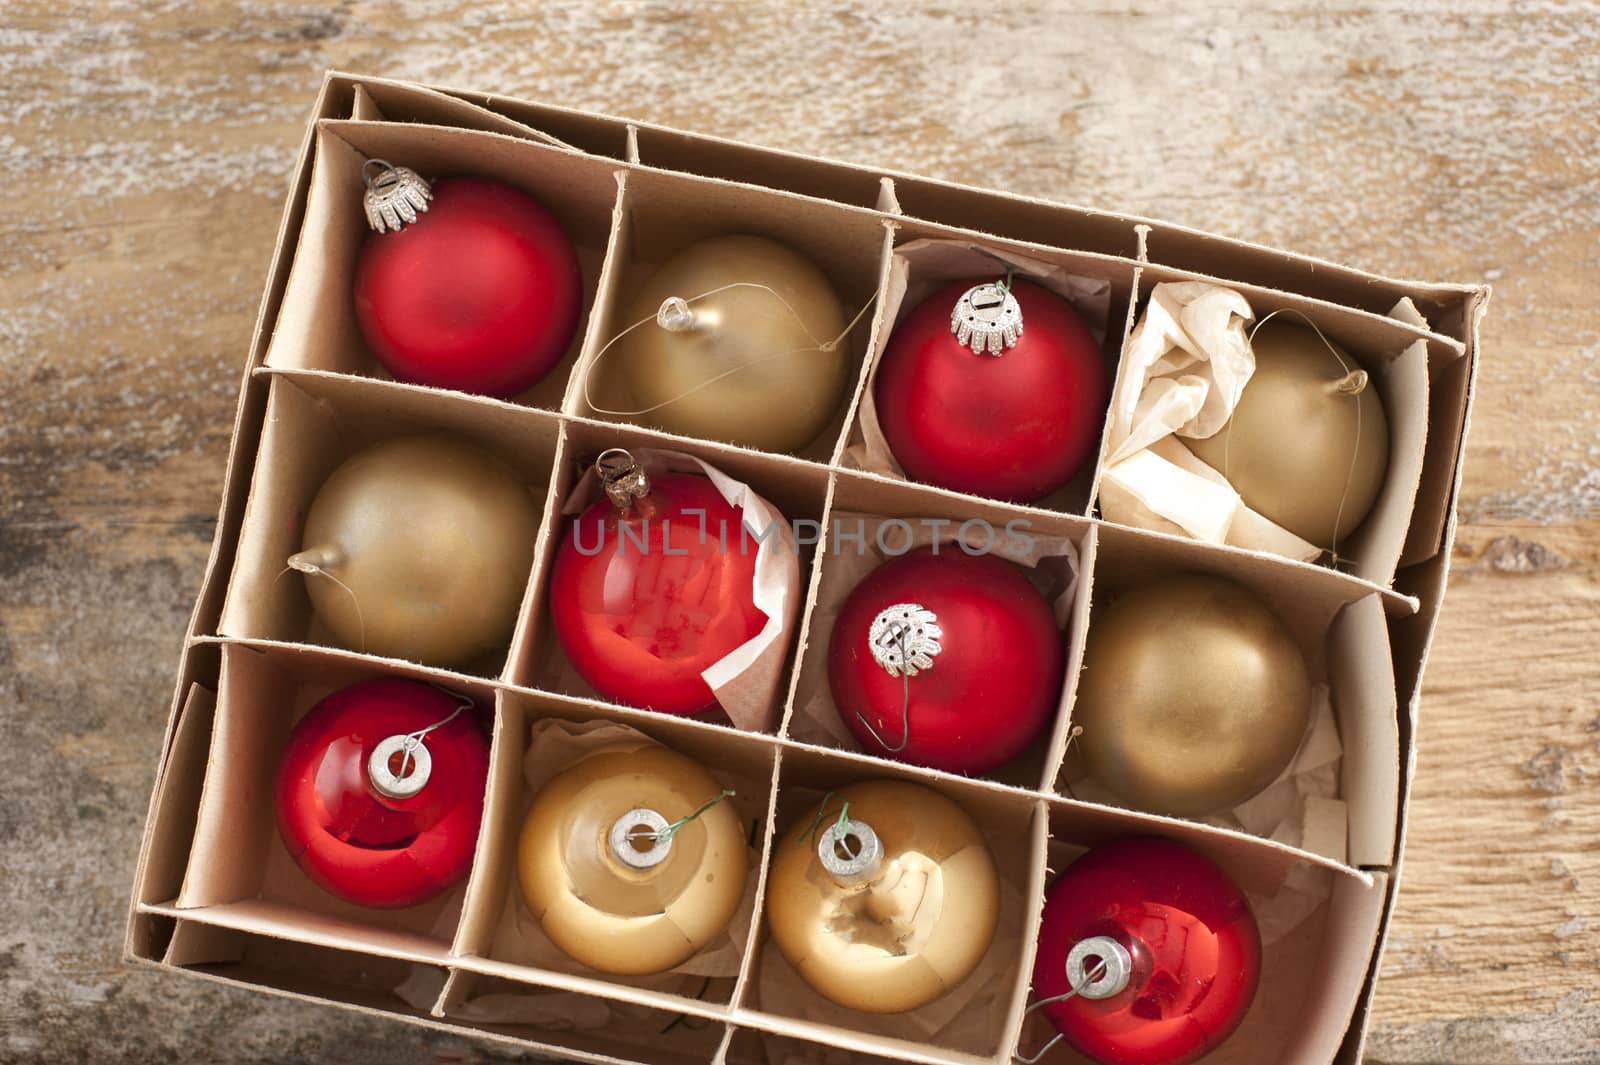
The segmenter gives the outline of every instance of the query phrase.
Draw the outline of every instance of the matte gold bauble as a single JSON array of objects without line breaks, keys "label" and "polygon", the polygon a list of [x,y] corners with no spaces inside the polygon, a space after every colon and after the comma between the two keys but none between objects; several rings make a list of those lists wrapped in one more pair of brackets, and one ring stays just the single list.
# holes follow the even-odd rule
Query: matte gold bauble
[{"label": "matte gold bauble", "polygon": [[1091,776],[1131,807],[1160,814],[1198,818],[1224,811],[1248,799],[1272,783],[1294,757],[1309,724],[1311,689],[1306,663],[1294,636],[1254,594],[1230,580],[1193,574],[1156,581],[1123,594],[1091,620],[1072,719],[1081,728],[1081,757]]},{"label": "matte gold bauble", "polygon": [[834,417],[843,401],[849,369],[848,345],[843,340],[828,350],[821,349],[844,332],[844,312],[826,276],[809,260],[781,244],[762,237],[739,235],[708,239],[688,247],[664,264],[635,297],[624,321],[650,320],[617,339],[617,355],[642,418],[667,431],[776,452],[797,451],[815,439]]},{"label": "matte gold bauble", "polygon": [[531,567],[540,512],[527,485],[509,465],[478,446],[444,433],[396,438],[370,446],[343,462],[321,486],[306,516],[301,550],[287,562],[302,573],[313,610],[338,643],[356,650],[438,666],[456,666],[508,644]]},{"label": "matte gold bauble", "polygon": [[999,882],[994,860],[977,825],[959,806],[933,789],[898,781],[872,781],[843,787],[826,800],[815,825],[789,825],[774,854],[767,896],[768,921],[776,947],[812,988],[839,1006],[875,1013],[903,1012],[923,1006],[952,990],[972,973],[991,944],[998,918]]},{"label": "matte gold bauble", "polygon": [[589,755],[548,782],[536,797],[523,823],[516,860],[523,900],[554,944],[576,961],[605,973],[628,975],[655,974],[682,964],[722,933],[737,910],[745,890],[748,857],[744,826],[716,780],[696,762],[668,749],[646,741],[612,747]]},{"label": "matte gold bauble", "polygon": [[1387,470],[1389,439],[1386,411],[1367,375],[1345,351],[1312,329],[1274,318],[1257,327],[1251,339],[1257,365],[1228,423],[1210,438],[1185,440],[1195,455],[1224,475],[1249,508],[1307,541],[1329,550],[1361,524],[1378,498]]}]

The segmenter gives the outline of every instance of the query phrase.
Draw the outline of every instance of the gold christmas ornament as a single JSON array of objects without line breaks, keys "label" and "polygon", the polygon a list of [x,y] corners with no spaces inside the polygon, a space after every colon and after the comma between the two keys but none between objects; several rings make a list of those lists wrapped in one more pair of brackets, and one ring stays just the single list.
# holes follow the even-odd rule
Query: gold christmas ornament
[{"label": "gold christmas ornament", "polygon": [[444,667],[457,666],[508,644],[531,567],[540,511],[528,486],[508,464],[477,445],[441,432],[392,439],[370,446],[347,459],[325,480],[307,512],[300,551],[286,561],[303,575],[313,610],[338,643],[352,649]]},{"label": "gold christmas ornament", "polygon": [[620,975],[656,974],[682,964],[722,933],[737,910],[746,888],[748,857],[744,825],[718,782],[695,761],[646,740],[607,748],[586,757],[548,782],[535,798],[521,831],[516,864],[523,900],[554,944],[573,959],[601,972]]},{"label": "gold christmas ornament", "polygon": [[1309,724],[1311,686],[1305,659],[1291,632],[1254,594],[1235,582],[1212,576],[1189,575],[1149,583],[1120,596],[1091,620],[1072,717],[1082,727],[1080,756],[1091,777],[1133,808],[1171,816],[1200,817],[1222,812],[1250,798],[1272,783],[1294,757]]},{"label": "gold christmas ornament", "polygon": [[846,786],[825,799],[814,823],[788,826],[774,854],[767,897],[768,921],[776,947],[812,988],[839,1006],[875,1013],[910,1011],[938,999],[971,975],[991,943],[998,920],[999,882],[994,860],[978,826],[957,804],[930,788],[897,781],[873,781]]},{"label": "gold christmas ornament", "polygon": [[1184,440],[1194,454],[1226,477],[1248,507],[1298,536],[1325,549],[1332,549],[1362,523],[1378,498],[1388,465],[1389,435],[1385,409],[1367,374],[1346,352],[1313,329],[1278,318],[1263,321],[1251,335],[1257,365],[1226,426],[1209,438]]},{"label": "gold christmas ornament", "polygon": [[736,235],[706,239],[683,250],[662,266],[635,297],[624,320],[647,322],[617,338],[616,354],[642,419],[670,432],[786,453],[805,447],[830,423],[843,401],[850,366],[843,309],[826,276],[814,263],[787,247],[764,237]]}]

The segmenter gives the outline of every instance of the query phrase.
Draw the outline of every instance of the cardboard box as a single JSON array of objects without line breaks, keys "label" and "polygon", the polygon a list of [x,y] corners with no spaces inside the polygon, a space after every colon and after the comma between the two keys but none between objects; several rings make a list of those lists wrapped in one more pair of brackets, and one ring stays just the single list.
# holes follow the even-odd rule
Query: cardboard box
[{"label": "cardboard box", "polygon": [[[1379,954],[1399,875],[1421,673],[1444,590],[1484,287],[1399,281],[1165,224],[828,161],[514,99],[331,73],[316,103],[295,173],[244,379],[217,535],[187,638],[133,892],[126,950],[132,959],[229,983],[391,1016],[560,1057],[592,1061],[768,1062],[846,1052],[864,1060],[1001,1063],[1046,1035],[1026,1011],[1036,925],[1048,876],[1084,847],[1124,833],[1155,832],[1193,844],[1257,895],[1275,902],[1261,994],[1241,1030],[1206,1061],[1306,1065],[1359,1061]],[[1055,538],[1076,569],[1063,625],[1069,663],[1056,728],[1001,779],[967,779],[881,761],[818,729],[805,707],[828,697],[820,671],[839,581],[825,541],[804,558],[805,601],[769,734],[613,706],[568,680],[546,622],[544,590],[564,506],[582,466],[611,445],[685,450],[754,485],[787,515],[827,524],[835,517],[1029,520],[1035,534]],[[1017,256],[1096,284],[1107,365],[1112,369],[1153,284],[1211,278],[1245,293],[1258,313],[1293,307],[1353,350],[1378,380],[1394,422],[1390,483],[1345,572],[1113,525],[1094,517],[1097,472],[1037,507],[1015,507],[910,483],[852,459],[870,370],[902,302],[941,277],[961,276],[974,256]],[[1220,572],[1253,587],[1289,621],[1330,692],[1344,750],[1338,788],[1347,813],[1314,851],[1231,830],[1074,800],[1064,787],[1074,683],[1095,604],[1134,576],[1180,570]],[[753,912],[736,979],[689,996],[562,965],[532,967],[508,960],[499,936],[514,881],[512,844],[526,802],[520,764],[535,721],[621,721],[734,777],[762,834]],[[773,833],[830,786],[876,776],[923,781],[956,799],[989,831],[1006,889],[995,975],[948,1016],[879,1020],[798,995],[761,995],[777,952],[768,946],[760,903]],[[458,673],[374,658],[326,645],[298,580],[278,580],[297,520],[324,476],[359,444],[418,427],[451,427],[499,453],[548,493],[518,630],[505,654]],[[559,370],[512,403],[385,381],[360,343],[349,301],[350,272],[363,235],[360,164],[380,156],[428,173],[480,173],[526,188],[552,207],[576,245],[584,275],[585,322]],[[648,270],[689,239],[726,231],[764,232],[817,260],[847,303],[873,306],[851,339],[856,391],[830,431],[798,457],[672,437],[595,413],[619,388],[595,356],[621,325],[618,307]],[[383,673],[439,680],[495,707],[487,811],[458,921],[437,902],[401,912],[363,911],[320,892],[289,859],[271,823],[271,775],[292,723],[325,693]],[[571,1021],[565,1029],[484,1017],[484,996]],[[1080,1060],[1060,1047],[1046,1061]]]}]

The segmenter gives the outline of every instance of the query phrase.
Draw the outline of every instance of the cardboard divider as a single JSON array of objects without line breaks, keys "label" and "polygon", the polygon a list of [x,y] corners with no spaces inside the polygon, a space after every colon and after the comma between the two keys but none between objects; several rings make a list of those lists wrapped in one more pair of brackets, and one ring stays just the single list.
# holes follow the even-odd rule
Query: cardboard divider
[{"label": "cardboard divider", "polygon": [[978,237],[1000,237],[1048,247],[1080,249],[1087,252],[1132,259],[1137,256],[1136,220],[1129,217],[1012,194],[979,190],[929,178],[893,172],[897,195],[904,214],[910,219],[939,225]]},{"label": "cardboard divider", "polygon": [[759,147],[703,134],[683,132],[640,123],[636,127],[640,162],[646,166],[784,191],[821,200],[868,208],[879,205],[880,176],[867,168],[843,170],[818,158],[780,149]]},{"label": "cardboard divider", "polygon": [[[697,242],[717,235],[747,234],[771,238],[808,258],[828,277],[846,323],[856,322],[846,335],[852,372],[846,380],[856,380],[867,349],[868,333],[884,249],[883,222],[874,211],[751,186],[738,185],[672,172],[640,169],[630,172],[619,208],[625,218],[613,248],[607,287],[596,296],[604,308],[596,312],[608,327],[605,333],[594,332],[582,360],[583,376],[576,380],[568,398],[568,413],[612,421],[652,424],[648,414],[632,415],[639,407],[609,344],[620,332],[643,320],[642,330],[654,330],[655,305],[643,310],[635,305],[635,296],[666,261]],[[797,453],[800,457],[826,463],[844,429],[844,397],[837,413],[816,439]],[[683,292],[688,300],[703,293]]]},{"label": "cardboard divider", "polygon": [[901,1059],[859,1052],[846,1053],[826,1043],[812,1042],[791,1036],[778,1035],[730,1023],[728,1027],[729,1034],[719,1060],[727,1065],[839,1065],[847,1060],[850,1065],[890,1065]]},{"label": "cardboard divider", "polygon": [[[931,539],[940,554],[991,554],[1010,559],[1037,557],[1032,567],[1019,560],[1012,562],[1050,603],[1063,630],[1060,637],[1069,654],[1078,636],[1071,621],[1087,609],[1081,555],[1094,527],[1086,520],[1058,514],[1037,522],[1018,517],[1003,504],[985,501],[929,500],[912,484],[872,480],[842,472],[836,481],[825,531],[826,550],[819,552],[818,579],[782,735],[810,746],[861,751],[834,701],[829,678],[830,644],[835,621],[856,585],[879,566],[906,553],[914,545]],[[1047,771],[1057,733],[1054,719],[1018,758],[986,776],[1016,788],[1037,790],[1055,779]],[[1069,666],[1063,678],[1075,675]]]},{"label": "cardboard divider", "polygon": [[[530,987],[519,980],[495,974],[495,964],[467,958],[456,968],[440,1013],[442,1019],[510,1040],[541,1058],[584,1061],[610,1065],[648,1060],[669,1065],[707,1065],[714,1060],[724,1039],[725,1025],[721,1017],[690,1015],[666,1006],[609,1003],[582,990]],[[524,1019],[511,1021],[490,1018],[513,1009]]]},{"label": "cardboard divider", "polygon": [[1295,292],[1317,299],[1384,314],[1402,298],[1407,298],[1429,322],[1439,322],[1467,290],[1466,286],[1392,280],[1337,263],[1239,241],[1170,224],[1151,227],[1148,256],[1152,262],[1167,267],[1204,273],[1252,284]]},{"label": "cardboard divider", "polygon": [[[1275,559],[1225,552],[1187,540],[1105,525],[1098,532],[1093,573],[1093,606],[1086,630],[1091,635],[1097,613],[1123,593],[1183,574],[1209,574],[1233,580],[1254,593],[1283,623],[1301,648],[1313,685],[1326,684],[1342,751],[1336,795],[1327,798],[1309,792],[1294,800],[1292,783],[1282,776],[1272,787],[1289,790],[1269,807],[1251,806],[1248,815],[1228,813],[1206,821],[1255,835],[1293,838],[1297,849],[1347,866],[1385,862],[1392,851],[1398,799],[1396,775],[1400,752],[1384,600],[1363,585],[1326,570],[1293,566]],[[1058,792],[1070,796],[1087,771],[1070,747],[1055,783]],[[1322,747],[1330,737],[1317,736],[1314,719],[1304,745]]]},{"label": "cardboard divider", "polygon": [[[1361,967],[1370,956],[1380,925],[1387,888],[1386,879],[1307,864],[1290,852],[1261,847],[1251,841],[1211,834],[1179,840],[1219,865],[1248,896],[1263,938],[1262,972],[1255,999],[1237,1031],[1206,1055],[1207,1065],[1321,1065],[1331,1060],[1355,1008],[1361,985]],[[1083,822],[1071,807],[1054,806],[1050,818],[1049,866],[1057,875],[1090,847],[1133,832],[1105,833],[1104,826]],[[1056,1033],[1042,1011],[1034,1010],[1023,1019],[1018,1046],[1024,1054],[1034,1053]],[[1089,1060],[1061,1041],[1041,1059],[1042,1065],[1086,1065]]]},{"label": "cardboard divider", "polygon": [[804,983],[773,943],[764,922],[751,977],[738,1002],[740,1022],[783,1035],[797,1035],[872,1054],[903,1056],[917,1044],[933,1060],[989,1059],[997,1053],[1020,973],[1015,961],[1024,951],[1036,862],[1034,822],[1046,816],[1044,804],[1028,795],[975,786],[963,780],[935,779],[924,771],[890,762],[868,768],[820,751],[791,747],[783,752],[777,796],[776,833],[798,833],[813,821],[828,792],[858,780],[895,779],[932,787],[957,803],[977,822],[987,838],[1000,880],[1000,916],[994,940],[974,973],[937,1001],[903,1014],[869,1014],[834,1005]]},{"label": "cardboard divider", "polygon": [[[323,698],[354,683],[393,675],[438,684],[437,671],[400,667],[318,649],[224,643],[217,707],[189,862],[175,901],[144,909],[285,939],[412,960],[441,961],[449,954],[451,932],[439,930],[452,924],[464,889],[456,887],[425,903],[404,909],[378,910],[347,903],[318,887],[294,862],[275,827],[275,775],[293,726]],[[447,689],[473,698],[485,726],[494,704],[493,688],[451,677]]]},{"label": "cardboard divider", "polygon": [[161,960],[164,965],[177,967],[234,962],[242,960],[245,936],[235,930],[199,921],[184,919],[160,918],[170,921],[174,926],[174,933]]},{"label": "cardboard divider", "polygon": [[1429,405],[1426,449],[1410,526],[1399,561],[1400,566],[1414,565],[1433,557],[1440,551],[1446,540],[1445,525],[1453,509],[1452,501],[1466,427],[1466,413],[1473,368],[1473,359],[1463,358],[1430,368],[1428,388]]},{"label": "cardboard divider", "polygon": [[217,699],[215,691],[196,683],[191,686],[176,722],[173,742],[157,783],[150,816],[145,851],[147,857],[139,875],[135,893],[135,902],[157,902],[175,897],[180,890],[196,826],[207,754],[211,739]]},{"label": "cardboard divider", "polygon": [[563,423],[559,428],[545,503],[535,545],[531,572],[501,678],[510,683],[517,683],[518,679],[531,676],[536,670],[535,656],[543,640],[548,640],[549,615],[546,605],[549,566],[567,526],[561,512],[563,502],[568,496],[577,477],[577,462],[572,458],[568,427]]},{"label": "cardboard divider", "polygon": [[365,86],[359,82],[350,86],[352,101],[347,117],[357,121],[384,121],[385,117]]},{"label": "cardboard divider", "polygon": [[[672,450],[695,456],[728,476],[748,484],[791,523],[800,557],[800,588],[808,586],[810,564],[820,532],[829,475],[826,467],[792,458],[670,436],[651,430],[619,424],[574,419],[565,424],[564,468],[554,476],[550,514],[562,514],[580,477],[603,451],[611,448]],[[570,515],[551,528],[552,543],[538,560],[534,578],[537,588],[525,606],[539,611],[525,626],[526,642],[514,659],[514,671],[507,676],[516,685],[587,699],[601,698],[572,667],[548,623],[545,594],[554,557],[571,527]],[[792,668],[794,632],[789,632],[789,657],[772,698],[779,701],[788,687],[788,670]],[[721,709],[702,716],[704,720],[732,724]]]},{"label": "cardboard divider", "polygon": [[584,325],[594,300],[616,197],[616,164],[498,133],[389,122],[326,120],[318,124],[307,204],[282,308],[264,360],[269,367],[321,369],[386,379],[391,377],[369,352],[356,322],[353,293],[356,264],[366,241],[385,239],[369,229],[363,209],[363,165],[374,157],[414,169],[428,180],[454,176],[475,176],[496,179],[526,191],[554,214],[574,246],[582,274],[583,317],[565,356],[541,380],[513,398],[516,403],[558,409],[584,337]]},{"label": "cardboard divider", "polygon": [[[884,281],[880,312],[876,318],[867,361],[868,368],[840,458],[840,465],[897,478],[905,476],[883,437],[873,396],[877,367],[899,324],[935,292],[953,282],[1004,278],[1007,268],[1015,266],[1017,276],[1048,288],[1067,300],[1100,343],[1108,389],[1117,378],[1123,328],[1134,295],[1135,265],[1129,261],[1082,252],[1011,246],[1005,242],[968,239],[933,239],[917,237],[917,227],[907,224],[897,233],[895,250]],[[1089,512],[1095,468],[1092,452],[1077,475],[1065,486],[1033,504],[1036,508],[1082,514]],[[1104,409],[1097,438],[1103,434]]]},{"label": "cardboard divider", "polygon": [[354,83],[358,103],[364,95],[384,121],[477,130],[513,136],[572,151],[579,150],[553,134],[499,112],[433,89],[413,84],[376,79]]},{"label": "cardboard divider", "polygon": [[[343,461],[368,445],[393,437],[442,430],[482,446],[507,462],[525,478],[536,505],[543,502],[554,462],[559,423],[553,414],[486,399],[324,371],[261,371],[271,378],[266,424],[239,537],[239,546],[218,630],[224,636],[335,645],[331,635],[312,613],[303,575],[287,569],[287,558],[302,549],[301,530],[306,512],[324,481]],[[507,657],[502,651],[461,667],[461,671],[489,677],[500,673]],[[506,580],[525,588],[528,573],[506,574]]]},{"label": "cardboard divider", "polygon": [[[1384,486],[1366,519],[1338,549],[1330,563],[1381,588],[1390,586],[1415,516],[1433,419],[1430,413],[1430,378],[1449,376],[1463,354],[1462,343],[1401,318],[1388,317],[1291,293],[1151,264],[1141,270],[1135,304],[1137,319],[1145,315],[1151,290],[1162,283],[1200,281],[1227,287],[1246,297],[1258,323],[1273,315],[1300,325],[1310,322],[1368,372],[1382,401],[1389,425],[1390,451]],[[1134,384],[1121,373],[1113,389],[1113,409]],[[1107,458],[1106,445],[1096,481],[1097,497]]]}]

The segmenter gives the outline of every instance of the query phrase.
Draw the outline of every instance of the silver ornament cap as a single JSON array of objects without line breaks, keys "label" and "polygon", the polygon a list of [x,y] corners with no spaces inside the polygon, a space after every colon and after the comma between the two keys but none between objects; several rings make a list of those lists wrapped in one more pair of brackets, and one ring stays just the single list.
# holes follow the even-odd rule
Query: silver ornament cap
[{"label": "silver ornament cap", "polygon": [[[367,769],[371,785],[381,796],[396,800],[409,799],[420,793],[430,779],[432,767],[431,754],[420,738],[413,735],[397,734],[388,737],[376,744],[369,757]],[[401,759],[397,771],[390,765],[397,755]]]},{"label": "silver ornament cap", "polygon": [[377,232],[399,232],[405,225],[417,222],[419,214],[427,212],[432,196],[431,187],[419,174],[407,167],[397,167],[384,159],[368,159],[361,170],[366,189],[363,199],[367,221],[371,229]]},{"label": "silver ornament cap", "polygon": [[1021,308],[1007,283],[993,282],[971,287],[960,298],[951,314],[951,330],[958,343],[975,353],[999,356],[1003,351],[1014,347],[1024,328]]},{"label": "silver ornament cap", "polygon": [[935,657],[942,651],[941,639],[943,635],[935,614],[918,603],[908,602],[893,605],[881,611],[870,625],[868,635],[869,647],[875,661],[893,677],[913,677],[933,666]]}]

